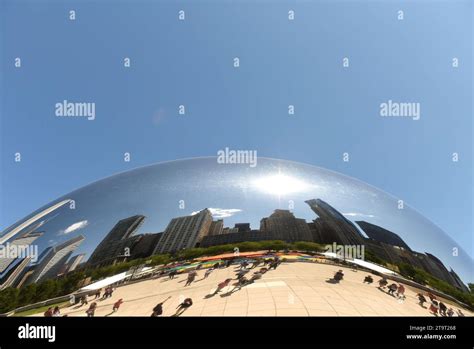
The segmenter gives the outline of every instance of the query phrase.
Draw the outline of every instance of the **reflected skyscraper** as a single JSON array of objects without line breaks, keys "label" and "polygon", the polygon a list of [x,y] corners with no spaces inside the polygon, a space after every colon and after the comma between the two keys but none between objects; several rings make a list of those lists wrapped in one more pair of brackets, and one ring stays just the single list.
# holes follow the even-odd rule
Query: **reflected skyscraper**
[{"label": "reflected skyscraper", "polygon": [[192,248],[196,246],[196,244],[200,242],[203,237],[209,234],[209,230],[212,222],[212,215],[209,209],[207,208],[193,215],[174,218],[171,220],[164,232],[155,252],[156,253],[165,253],[178,251],[187,248]]},{"label": "reflected skyscraper", "polygon": [[123,219],[116,223],[107,235],[100,243],[94,251],[88,261],[88,265],[98,265],[104,263],[113,262],[113,259],[125,253],[125,248],[131,249],[134,243],[138,241],[137,237],[131,237],[145,221],[145,216],[141,215],[136,215]]},{"label": "reflected skyscraper", "polygon": [[410,250],[409,246],[396,234],[388,230],[376,225],[363,221],[355,221],[363,230],[369,238],[379,242],[382,242],[390,245],[397,246],[401,247],[407,250]]},{"label": "reflected skyscraper", "polygon": [[343,245],[364,245],[363,237],[358,230],[356,226],[333,207],[321,199],[313,199],[305,201],[318,216],[319,218],[314,221],[314,227],[316,236],[314,241],[330,244],[335,243]]},{"label": "reflected skyscraper", "polygon": [[51,248],[38,264],[34,266],[34,271],[28,281],[28,283],[39,282],[45,279],[50,278],[55,278],[61,270],[61,269],[70,257],[80,244],[84,241],[85,237],[80,235],[65,242]]},{"label": "reflected skyscraper", "polygon": [[42,218],[54,211],[65,205],[71,201],[70,199],[66,199],[59,202],[42,210],[31,217],[23,221],[17,225],[11,228],[8,228],[3,236],[0,237],[0,244],[7,242],[11,238],[22,231],[24,229],[38,221]]},{"label": "reflected skyscraper", "polygon": [[313,241],[309,227],[304,219],[296,218],[293,213],[288,210],[276,209],[268,218],[263,218],[260,222],[260,232],[264,234],[268,234],[271,240],[281,240],[289,242],[304,241]]}]

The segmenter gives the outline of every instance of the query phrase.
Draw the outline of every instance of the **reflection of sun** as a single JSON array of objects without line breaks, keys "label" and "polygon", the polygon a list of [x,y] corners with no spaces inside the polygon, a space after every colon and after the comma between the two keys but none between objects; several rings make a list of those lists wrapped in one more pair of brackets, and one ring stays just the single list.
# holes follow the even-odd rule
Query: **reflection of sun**
[{"label": "reflection of sun", "polygon": [[293,177],[288,176],[281,174],[275,174],[277,175],[265,176],[257,179],[252,182],[253,186],[257,189],[269,194],[279,195],[284,195],[304,191],[310,187],[304,182]]}]

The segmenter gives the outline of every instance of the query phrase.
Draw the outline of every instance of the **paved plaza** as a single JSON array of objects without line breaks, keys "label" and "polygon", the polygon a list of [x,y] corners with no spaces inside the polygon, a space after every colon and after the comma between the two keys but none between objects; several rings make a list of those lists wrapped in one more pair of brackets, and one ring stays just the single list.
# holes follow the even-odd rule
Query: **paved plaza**
[{"label": "paved plaza", "polygon": [[[177,275],[172,281],[167,277],[142,281],[116,288],[111,298],[97,301],[98,306],[94,316],[150,316],[155,305],[169,297],[172,297],[163,305],[163,316],[170,316],[174,314],[178,305],[186,298],[191,298],[194,304],[180,316],[433,316],[428,309],[420,306],[416,297],[418,290],[406,285],[406,300],[402,301],[377,288],[379,277],[374,275],[374,284],[364,284],[363,279],[369,273],[327,264],[294,262],[283,263],[275,270],[270,270],[259,280],[229,295],[227,292],[234,287],[235,280],[218,294],[211,296],[218,284],[228,278],[235,279],[236,267],[214,270],[208,278],[203,279],[205,270],[200,270],[194,282],[189,286],[185,286],[187,274]],[[86,316],[87,305],[81,306],[76,305],[61,309],[61,314],[71,316]],[[339,284],[327,282],[338,269],[343,269],[345,276]],[[113,304],[121,297],[124,302],[116,313],[112,313]],[[460,307],[447,300],[441,300],[456,311]],[[473,316],[468,310],[461,309],[466,316]],[[95,297],[88,297],[89,305]]]}]

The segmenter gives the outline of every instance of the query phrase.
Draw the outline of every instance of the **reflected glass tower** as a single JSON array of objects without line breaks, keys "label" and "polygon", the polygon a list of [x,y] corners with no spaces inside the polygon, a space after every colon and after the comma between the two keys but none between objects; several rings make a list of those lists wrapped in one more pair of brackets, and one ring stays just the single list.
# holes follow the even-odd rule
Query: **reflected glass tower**
[{"label": "reflected glass tower", "polygon": [[131,249],[135,243],[140,239],[136,236],[132,236],[145,221],[145,216],[141,215],[135,215],[124,219],[123,219],[116,223],[107,235],[100,243],[94,251],[88,261],[88,265],[98,265],[106,263],[113,263],[114,259],[122,255],[126,252],[126,248]]},{"label": "reflected glass tower", "polygon": [[85,239],[85,236],[80,235],[51,248],[42,259],[35,265],[34,270],[27,283],[40,282],[48,278],[55,278],[73,253]]}]

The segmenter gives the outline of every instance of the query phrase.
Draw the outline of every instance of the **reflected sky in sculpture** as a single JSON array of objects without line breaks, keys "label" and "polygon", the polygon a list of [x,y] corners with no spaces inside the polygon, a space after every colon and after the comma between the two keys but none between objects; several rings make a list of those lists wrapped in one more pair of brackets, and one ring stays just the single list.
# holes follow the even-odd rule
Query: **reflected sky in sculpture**
[{"label": "reflected sky in sculpture", "polygon": [[[240,164],[218,164],[214,156],[161,163],[121,173],[93,183],[61,197],[5,230],[3,236],[26,220],[50,206],[67,199],[75,200],[76,209],[70,209],[69,205],[61,206],[49,215],[40,230],[46,233],[36,241],[41,251],[54,244],[60,243],[79,235],[86,237],[75,253],[85,253],[87,258],[116,223],[121,219],[140,214],[147,217],[137,234],[163,232],[171,218],[188,215],[205,208],[211,208],[215,219],[224,218],[224,226],[233,227],[235,223],[250,223],[253,229],[259,228],[261,218],[267,217],[277,208],[288,209],[291,201],[295,204],[293,210],[296,217],[312,221],[317,216],[304,201],[310,199],[322,199],[342,213],[351,221],[363,220],[380,226],[397,234],[415,251],[432,253],[443,261],[446,267],[454,269],[465,282],[473,282],[473,261],[460,247],[458,256],[453,256],[452,249],[459,246],[435,225],[412,209],[406,206],[399,210],[397,199],[367,184],[340,174],[317,167],[288,161],[260,158],[256,167]],[[180,208],[180,200],[184,200],[184,208]]]}]

